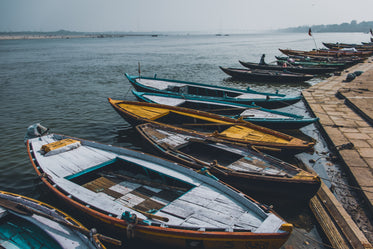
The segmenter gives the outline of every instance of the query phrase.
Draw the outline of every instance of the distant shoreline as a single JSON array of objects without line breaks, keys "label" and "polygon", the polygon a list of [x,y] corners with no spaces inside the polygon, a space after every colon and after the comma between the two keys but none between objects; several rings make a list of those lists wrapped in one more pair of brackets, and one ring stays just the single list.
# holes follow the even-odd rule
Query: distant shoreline
[{"label": "distant shoreline", "polygon": [[43,39],[66,39],[87,38],[114,38],[118,37],[135,36],[146,36],[157,37],[160,35],[156,34],[95,34],[67,35],[38,35],[28,34],[20,35],[22,34],[16,35],[1,35],[0,33],[0,40],[22,40]]},{"label": "distant shoreline", "polygon": [[85,38],[85,37],[89,38],[91,36],[64,36],[58,35],[54,36],[44,35],[40,35],[36,36],[32,35],[0,35],[0,40],[19,40],[38,39],[61,39],[80,38]]}]

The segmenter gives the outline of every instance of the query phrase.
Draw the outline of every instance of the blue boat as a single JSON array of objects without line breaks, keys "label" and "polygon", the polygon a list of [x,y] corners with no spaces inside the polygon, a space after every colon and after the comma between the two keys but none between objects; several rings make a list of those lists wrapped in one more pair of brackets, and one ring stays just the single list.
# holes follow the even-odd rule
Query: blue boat
[{"label": "blue boat", "polygon": [[267,93],[255,91],[248,88],[245,90],[207,84],[182,81],[156,78],[156,74],[153,78],[140,76],[131,76],[125,73],[125,75],[129,81],[138,92],[151,92],[168,94],[173,95],[177,95],[189,97],[190,96],[203,96],[203,98],[208,99],[243,104],[250,105],[254,102],[256,105],[270,109],[281,108],[295,103],[301,100],[302,96],[289,97],[283,94],[275,93]]},{"label": "blue boat", "polygon": [[103,249],[107,248],[98,240],[103,238],[110,239],[84,227],[81,223],[71,217],[62,211],[43,202],[20,195],[3,191],[0,191],[0,248],[45,249],[76,249],[80,248],[95,249]]},{"label": "blue boat", "polygon": [[156,103],[166,105],[176,106],[210,112],[226,116],[237,119],[237,118],[241,118],[247,121],[266,127],[278,129],[297,129],[315,122],[319,119],[317,118],[306,118],[302,116],[283,112],[266,109],[255,105],[246,105],[221,101],[210,99],[206,99],[205,97],[190,95],[175,95],[158,93],[142,92],[138,92],[132,89],[132,92],[138,100],[150,103]]}]

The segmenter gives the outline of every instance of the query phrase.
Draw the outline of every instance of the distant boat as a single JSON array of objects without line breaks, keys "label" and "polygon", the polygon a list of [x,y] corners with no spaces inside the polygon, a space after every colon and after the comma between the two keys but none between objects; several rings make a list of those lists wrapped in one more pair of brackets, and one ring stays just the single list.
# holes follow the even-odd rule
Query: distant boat
[{"label": "distant boat", "polygon": [[235,248],[240,249],[258,247],[264,247],[268,249],[278,249],[286,242],[292,230],[292,226],[268,208],[240,192],[224,184],[206,171],[199,173],[170,161],[141,152],[57,134],[49,134],[27,140],[27,148],[32,165],[41,179],[53,193],[72,206],[102,222],[107,223],[127,236],[127,239],[137,239],[151,243],[180,248],[199,248],[212,249]]},{"label": "distant boat", "polygon": [[60,210],[40,201],[27,197],[18,194],[0,191],[0,248],[18,249],[69,249],[76,248],[99,249],[104,249],[105,247],[99,240],[99,235],[87,229],[79,222]]},{"label": "distant boat", "polygon": [[[345,57],[338,57],[318,56],[311,55],[305,56],[294,55],[290,55],[288,56],[276,56],[274,57],[278,60],[282,60],[290,62],[296,61],[305,62],[315,62],[332,63],[336,63],[338,64],[334,66],[330,65],[332,67],[336,67],[340,70],[344,70],[343,69],[354,65],[360,62],[362,62],[366,59],[357,56]],[[322,66],[320,65],[315,65],[318,66]]]},{"label": "distant boat", "polygon": [[335,57],[346,57],[357,56],[366,58],[367,57],[371,56],[373,53],[373,51],[356,51],[358,52],[350,51],[332,50],[324,49],[307,51],[299,50],[283,49],[279,49],[281,52],[287,55],[297,55],[306,56],[313,55]]},{"label": "distant boat", "polygon": [[234,118],[241,118],[246,121],[259,125],[271,128],[280,129],[297,129],[315,122],[319,119],[317,118],[306,118],[302,116],[292,114],[283,112],[266,109],[255,105],[245,105],[208,99],[200,96],[188,95],[175,95],[146,92],[139,92],[132,90],[132,92],[138,100],[150,103],[156,103],[166,105],[176,106],[210,112]]},{"label": "distant boat", "polygon": [[147,122],[164,124],[179,127],[197,132],[202,132],[209,136],[229,141],[247,144],[259,147],[269,150],[284,150],[297,152],[311,149],[314,144],[277,131],[250,123],[241,119],[234,119],[216,114],[185,108],[166,105],[133,101],[114,100],[109,98],[109,102],[119,115],[129,122],[134,125]]},{"label": "distant boat", "polygon": [[277,83],[282,82],[303,82],[312,79],[315,75],[287,72],[286,69],[282,71],[267,70],[253,69],[253,70],[237,68],[230,68],[220,67],[221,70],[232,77],[235,78],[246,80],[265,82]]},{"label": "distant boat", "polygon": [[299,66],[294,66],[289,63],[288,62],[286,67],[282,66],[284,65],[268,64],[260,64],[256,63],[239,61],[240,64],[250,69],[255,69],[274,70],[278,70],[276,71],[285,70],[291,72],[299,73],[312,74],[324,74],[331,73],[338,70],[338,68],[336,67],[331,67],[329,68],[317,66],[311,66],[307,67]]},{"label": "distant boat", "polygon": [[147,123],[136,126],[136,128],[148,144],[159,153],[173,160],[198,170],[202,170],[205,166],[212,174],[236,188],[247,193],[254,193],[258,196],[263,195],[267,197],[271,197],[282,198],[290,200],[308,200],[316,193],[320,186],[320,178],[316,175],[310,173],[278,159],[250,148],[231,143],[224,143],[220,141],[212,139],[205,135],[176,128],[156,124]]},{"label": "distant boat", "polygon": [[373,45],[371,44],[357,44],[339,43],[329,43],[323,42],[323,45],[328,48],[331,49],[337,50],[346,49],[346,48],[349,49],[349,48],[358,50],[359,51],[373,51]]},{"label": "distant boat", "polygon": [[351,65],[349,63],[341,62],[337,62],[319,61],[315,61],[297,60],[293,60],[285,59],[281,57],[276,57],[277,61],[277,64],[281,66],[284,62],[285,63],[295,66],[312,67],[319,66],[317,67],[330,68],[338,68],[338,70],[342,70]]},{"label": "distant boat", "polygon": [[251,89],[249,87],[245,90],[214,85],[175,80],[155,78],[157,77],[130,76],[126,72],[125,76],[136,90],[140,92],[155,92],[167,94],[181,95],[184,96],[188,95],[203,96],[210,99],[249,105],[255,102],[255,104],[269,109],[281,108],[295,103],[301,100],[302,96],[287,96],[283,94],[275,93],[258,92]]}]

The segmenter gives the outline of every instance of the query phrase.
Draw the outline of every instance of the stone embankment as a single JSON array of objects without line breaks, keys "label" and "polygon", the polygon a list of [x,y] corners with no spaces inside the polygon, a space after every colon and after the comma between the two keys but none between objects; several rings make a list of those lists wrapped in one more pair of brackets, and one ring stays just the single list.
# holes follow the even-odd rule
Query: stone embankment
[{"label": "stone embankment", "polygon": [[[373,91],[373,68],[372,57],[365,61],[347,69],[339,75],[333,76],[324,81],[317,84],[302,92],[306,103],[315,116],[320,118],[320,129],[330,145],[332,151],[342,161],[350,175],[355,187],[364,199],[369,213],[373,214]],[[371,244],[373,236],[372,232],[365,227],[360,226],[359,221],[354,221],[324,184],[318,194],[311,200],[310,205],[331,243],[334,248],[373,248]],[[356,72],[363,73],[350,81],[346,81],[347,75]],[[367,218],[373,218],[369,214]]]}]

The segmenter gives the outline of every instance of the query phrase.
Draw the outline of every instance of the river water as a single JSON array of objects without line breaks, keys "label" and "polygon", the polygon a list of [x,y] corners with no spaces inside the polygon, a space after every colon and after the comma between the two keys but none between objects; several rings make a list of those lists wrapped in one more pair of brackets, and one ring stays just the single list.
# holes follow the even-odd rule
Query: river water
[{"label": "river water", "polygon": [[[135,149],[142,150],[142,145],[138,136],[131,126],[118,115],[108,103],[107,98],[135,100],[130,91],[132,88],[123,73],[138,74],[138,64],[142,75],[183,80],[242,88],[250,87],[259,91],[273,92],[277,91],[291,95],[299,95],[301,91],[323,79],[316,78],[302,84],[254,83],[235,81],[221,71],[218,66],[241,67],[237,60],[258,62],[262,53],[266,54],[266,62],[275,61],[275,55],[282,55],[277,48],[286,48],[308,50],[322,46],[321,42],[337,42],[356,43],[369,40],[369,35],[360,33],[317,33],[312,37],[305,34],[271,33],[221,36],[209,35],[162,35],[157,37],[145,36],[132,36],[116,38],[42,39],[28,40],[0,40],[0,128],[2,132],[0,156],[0,189],[43,200],[60,208],[67,208],[62,204],[42,186],[29,161],[23,139],[27,126],[34,123],[39,122],[54,132]],[[321,241],[317,227],[306,205],[295,210],[286,208],[279,213],[286,219],[297,224],[297,232],[293,233],[289,243],[296,248],[325,248],[318,243],[314,243],[305,235]],[[281,109],[296,114],[309,115],[302,102],[292,106]],[[316,127],[312,125],[301,129],[304,133],[321,139]],[[326,169],[322,165],[322,160],[318,160],[318,173],[327,177]],[[326,146],[319,141],[315,149],[324,150]],[[299,156],[308,160],[312,155]]]}]

